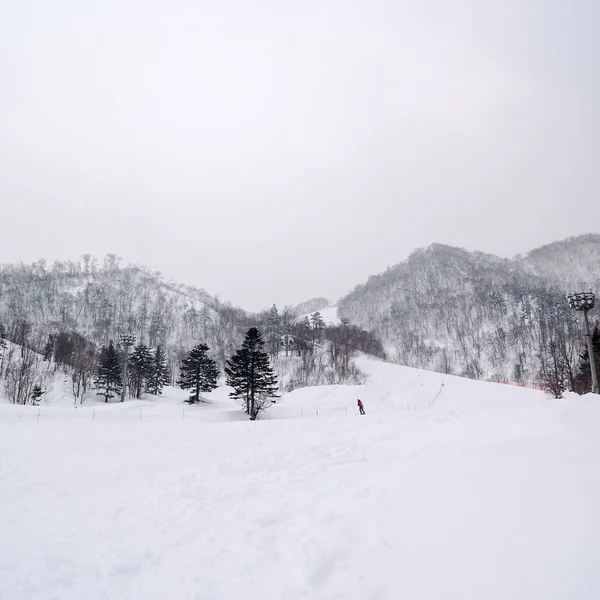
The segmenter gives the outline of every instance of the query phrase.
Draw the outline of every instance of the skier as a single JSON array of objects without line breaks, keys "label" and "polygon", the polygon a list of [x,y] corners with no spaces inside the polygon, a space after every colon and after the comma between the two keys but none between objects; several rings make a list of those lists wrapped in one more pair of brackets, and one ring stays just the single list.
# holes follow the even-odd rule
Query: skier
[{"label": "skier", "polygon": [[362,415],[366,415],[362,401],[359,398],[357,402],[360,414]]}]

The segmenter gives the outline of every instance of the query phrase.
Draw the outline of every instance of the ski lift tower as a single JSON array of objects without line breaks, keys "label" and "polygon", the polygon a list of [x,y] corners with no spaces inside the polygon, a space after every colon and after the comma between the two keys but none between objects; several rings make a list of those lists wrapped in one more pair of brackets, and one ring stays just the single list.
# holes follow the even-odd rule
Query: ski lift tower
[{"label": "ski lift tower", "polygon": [[585,292],[581,293],[575,293],[567,296],[568,301],[571,309],[578,311],[583,312],[585,329],[592,380],[592,389],[593,393],[600,393],[598,382],[591,335],[588,318],[588,311],[594,308],[595,300],[595,295],[591,292]]},{"label": "ski lift tower", "polygon": [[128,372],[129,350],[135,343],[136,339],[133,335],[128,334],[124,334],[120,336],[120,342],[123,349],[123,357],[122,380],[121,402],[125,401],[126,397],[128,382]]}]

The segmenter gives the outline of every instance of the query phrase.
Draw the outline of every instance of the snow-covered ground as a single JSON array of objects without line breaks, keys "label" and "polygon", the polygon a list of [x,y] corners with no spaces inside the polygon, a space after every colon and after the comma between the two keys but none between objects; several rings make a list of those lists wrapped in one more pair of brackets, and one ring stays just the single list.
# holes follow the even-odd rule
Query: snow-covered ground
[{"label": "snow-covered ground", "polygon": [[[331,306],[322,309],[319,311],[314,311],[320,313],[326,325],[333,326],[341,324],[341,320],[338,314],[338,306]],[[305,317],[311,317],[314,313],[315,312],[308,313],[299,317],[299,321]]]},{"label": "snow-covered ground", "polygon": [[[260,422],[246,422],[222,389],[212,393],[207,404],[182,408],[183,393],[169,390],[165,398],[120,404],[87,403],[77,409],[60,401],[39,408],[0,405],[0,600],[158,599],[173,598],[184,600],[279,599],[462,599],[598,599],[600,594],[600,400],[592,395],[551,401],[538,391],[444,376],[361,358],[358,366],[371,376],[366,385],[311,388],[288,393]],[[356,416],[356,398],[364,399],[367,416]]]}]

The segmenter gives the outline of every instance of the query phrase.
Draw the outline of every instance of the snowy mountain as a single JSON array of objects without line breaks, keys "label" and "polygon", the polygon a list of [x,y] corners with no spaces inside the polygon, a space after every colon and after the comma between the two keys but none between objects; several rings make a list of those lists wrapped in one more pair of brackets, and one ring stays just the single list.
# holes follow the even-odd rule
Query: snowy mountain
[{"label": "snowy mountain", "polygon": [[[207,334],[222,353],[238,341],[247,322],[261,321],[268,336],[289,327],[300,341],[316,331],[275,310],[256,316],[222,304],[198,290],[171,285],[141,268],[107,266],[8,267],[2,270],[2,313],[11,337],[25,342],[8,341],[2,360],[30,361],[44,377],[45,394],[40,406],[0,403],[0,516],[0,598],[80,600],[176,597],[181,600],[242,598],[331,600],[464,598],[493,600],[545,598],[591,600],[600,592],[600,481],[597,466],[600,408],[592,395],[551,399],[544,392],[396,365],[376,359],[378,340],[352,323],[321,329],[312,352],[273,351],[273,362],[286,379],[286,393],[252,423],[223,385],[203,397],[203,403],[185,406],[186,391],[167,386],[162,396],[109,404],[93,393],[81,404],[73,402],[71,371],[30,348],[42,344],[48,331],[76,329],[96,343],[130,329],[149,343],[164,343],[175,356],[179,345],[191,344],[190,327],[200,336]],[[561,330],[576,339],[576,319],[562,308],[561,292],[530,264],[435,245],[373,280],[339,304],[339,312],[361,309],[389,341],[401,323],[406,352],[420,339],[421,358],[452,343],[461,357],[504,363],[520,343],[524,364]],[[358,377],[355,386],[342,382],[328,360],[342,362],[350,349]],[[330,321],[340,317],[335,306],[323,310]],[[357,415],[357,399],[363,400],[367,415]],[[320,386],[313,386],[307,373],[318,374]],[[394,306],[394,322],[384,316]],[[354,345],[370,349],[358,354]]]},{"label": "snowy mountain", "polygon": [[[333,306],[324,298],[315,298],[279,313],[275,307],[252,315],[199,289],[166,281],[160,274],[136,265],[122,266],[114,255],[108,255],[101,264],[86,254],[80,261],[0,266],[0,334],[21,347],[42,355],[49,336],[65,335],[70,349],[75,335],[96,350],[125,333],[133,334],[138,342],[165,349],[173,382],[182,357],[199,341],[207,344],[220,367],[224,366],[250,326],[258,326],[275,346],[275,359],[281,336],[289,333],[302,352],[316,343],[306,319],[319,310],[326,328],[325,345],[319,346],[319,357],[309,369],[302,361],[278,361],[283,386],[344,381],[329,369],[336,358],[329,352],[336,343],[347,352],[359,350],[383,356],[397,363],[475,378],[522,383],[537,383],[540,369],[550,352],[561,352],[561,377],[572,377],[577,368],[581,343],[581,322],[577,315],[569,311],[564,295],[574,289],[600,289],[600,235],[586,235],[547,245],[512,260],[437,244],[415,251],[407,260],[369,279]],[[341,318],[348,318],[352,332],[341,325]],[[362,330],[372,333],[368,340]]]},{"label": "snowy mountain", "polygon": [[[516,382],[535,381],[541,360],[553,341],[561,344],[570,362],[575,362],[581,340],[580,319],[570,311],[564,295],[575,290],[600,289],[600,235],[587,235],[549,245],[512,260],[437,244],[414,252],[407,260],[368,280],[338,302],[339,314],[352,322],[373,332],[384,341],[390,359],[403,364],[472,377]],[[591,315],[596,318],[597,308]]]},{"label": "snowy mountain", "polygon": [[600,235],[594,234],[589,234],[552,243],[531,251],[525,257],[516,259],[526,272],[544,279],[560,289],[570,291],[568,292],[595,290],[600,294]]},{"label": "snowy mountain", "polygon": [[120,266],[115,255],[108,255],[101,266],[89,255],[76,262],[57,262],[48,267],[42,260],[30,265],[0,265],[0,321],[8,339],[25,346],[41,351],[49,335],[61,332],[75,332],[99,347],[108,343],[112,339],[117,341],[121,333],[132,333],[137,340],[151,346],[161,345],[168,350],[171,364],[175,365],[182,354],[201,338],[210,344],[222,364],[235,347],[248,317],[245,312],[228,304],[224,304],[202,290],[188,286],[169,283],[160,274],[138,266]]}]

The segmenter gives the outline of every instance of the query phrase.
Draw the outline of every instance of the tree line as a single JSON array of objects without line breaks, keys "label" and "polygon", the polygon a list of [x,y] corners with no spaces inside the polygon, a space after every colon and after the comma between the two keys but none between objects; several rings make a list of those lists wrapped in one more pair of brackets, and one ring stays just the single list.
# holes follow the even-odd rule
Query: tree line
[{"label": "tree line", "polygon": [[[24,318],[6,328],[0,321],[0,344],[7,348],[0,348],[0,379],[4,378],[6,396],[16,404],[36,403],[47,389],[57,371],[62,370],[70,384],[74,402],[81,404],[92,391],[108,400],[122,395],[125,387],[127,397],[139,399],[145,394],[160,395],[164,385],[186,385],[190,377],[190,367],[208,356],[209,343],[193,346],[193,354],[180,348],[175,352],[179,362],[174,363],[161,344],[152,347],[146,343],[150,336],[133,346],[131,352],[117,340],[109,339],[107,343],[99,346],[77,331],[63,329],[46,335]],[[358,383],[363,379],[351,360],[358,350],[385,357],[380,341],[371,334],[347,323],[328,327],[319,312],[298,320],[287,307],[281,313],[274,307],[253,317],[256,329],[267,331],[261,343],[275,370],[286,378],[280,387],[289,391],[301,386],[341,383]],[[223,356],[223,346],[211,349],[210,354],[218,373],[224,373],[236,349],[234,341],[231,351]],[[207,374],[205,383],[195,387],[196,400],[214,376]],[[263,401],[255,396],[246,409],[249,414],[256,414],[251,405],[260,405]],[[127,378],[123,381],[123,367],[127,357]]]},{"label": "tree line", "polygon": [[[553,339],[549,343],[548,349],[542,354],[539,380],[543,388],[557,398],[561,398],[565,391],[573,391],[579,394],[585,394],[592,390],[590,358],[586,343],[574,359],[566,350],[564,340]],[[591,338],[596,370],[600,374],[600,327],[596,322],[594,326]]]},{"label": "tree line", "polygon": [[[536,263],[505,259],[486,254],[435,244],[428,248],[415,251],[406,261],[368,279],[338,303],[340,315],[363,327],[385,342],[389,359],[400,364],[478,379],[524,384],[539,384],[548,362],[555,355],[564,369],[571,388],[576,389],[576,376],[583,335],[581,320],[569,307],[565,297],[570,288],[560,288],[560,280],[546,276],[552,266],[564,273],[580,260],[580,253],[574,254],[570,243],[564,251],[569,260],[561,261],[562,251],[555,250],[545,260],[543,271]],[[593,282],[600,282],[600,270],[590,267],[583,289],[597,289]],[[595,260],[581,261],[585,264],[597,265],[600,252],[600,237],[593,240]]]},{"label": "tree line", "polygon": [[[125,348],[119,349],[112,341],[101,349],[96,376],[94,382],[96,391],[105,398],[105,402],[122,393],[124,384],[122,377],[126,360],[128,365],[128,387],[130,397],[141,398],[143,391],[155,395],[161,394],[163,386],[171,380],[161,348],[157,347],[153,354],[143,343],[136,346],[131,356],[127,356]],[[255,326],[248,330],[242,345],[227,361],[224,371],[226,375],[226,384],[232,388],[229,396],[238,400],[251,420],[255,420],[278,396],[277,378],[271,365],[268,353],[264,349],[265,343],[260,332]],[[210,392],[217,388],[220,370],[215,359],[209,355],[210,348],[205,344],[201,343],[196,345],[182,361],[180,366],[178,384],[180,388],[189,391],[188,403],[194,404],[202,401],[201,394]]]},{"label": "tree line", "polygon": [[128,361],[128,371],[127,386],[129,397],[139,399],[146,393],[154,395],[160,395],[164,386],[170,382],[170,375],[167,365],[165,355],[160,345],[153,351],[144,344],[138,344],[129,357],[126,348],[115,346],[112,339],[107,346],[101,349],[94,380],[94,386],[99,395],[103,396],[106,403],[110,399],[121,394],[123,390],[123,370],[124,360]]}]

